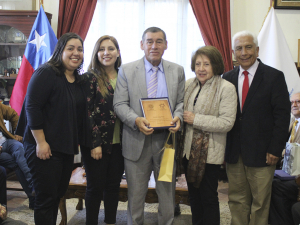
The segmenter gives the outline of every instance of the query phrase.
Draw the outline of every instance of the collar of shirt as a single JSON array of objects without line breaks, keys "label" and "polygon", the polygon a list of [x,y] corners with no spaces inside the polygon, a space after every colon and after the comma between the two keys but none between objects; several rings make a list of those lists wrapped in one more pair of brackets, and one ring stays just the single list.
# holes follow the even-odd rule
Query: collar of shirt
[{"label": "collar of shirt", "polygon": [[[256,59],[255,63],[247,70],[249,72],[248,76],[249,74],[252,78],[251,81],[252,81],[258,67],[259,63],[260,62]],[[245,71],[240,65],[239,78],[243,75],[244,70]],[[251,84],[249,81],[249,85]]]},{"label": "collar of shirt", "polygon": [[[158,84],[157,87],[157,92],[156,96],[157,98],[162,97],[168,97],[168,91],[167,87],[166,80],[163,68],[163,63],[162,60],[158,66],[157,79]],[[148,90],[148,86],[150,79],[150,77],[153,73],[152,69],[153,65],[148,61],[147,60],[145,56],[144,58],[145,72],[146,78],[146,82],[147,88]]]},{"label": "collar of shirt", "polygon": [[[153,66],[154,67],[146,58],[147,57],[144,57],[144,60],[145,70],[147,74],[151,69],[152,71]],[[159,70],[164,73],[162,62],[162,59],[160,63],[158,66]]]}]

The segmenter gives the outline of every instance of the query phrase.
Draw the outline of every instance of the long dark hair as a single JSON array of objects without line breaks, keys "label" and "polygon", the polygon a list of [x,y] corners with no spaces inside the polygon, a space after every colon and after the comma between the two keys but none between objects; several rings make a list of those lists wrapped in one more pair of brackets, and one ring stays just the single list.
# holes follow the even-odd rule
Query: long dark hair
[{"label": "long dark hair", "polygon": [[[63,64],[62,57],[63,52],[66,45],[68,41],[72,39],[76,39],[80,40],[83,48],[83,41],[81,37],[78,34],[74,33],[66,33],[59,38],[54,50],[53,54],[51,58],[48,62],[48,64],[52,66],[58,76],[62,76],[66,69]],[[78,68],[74,71],[74,73],[76,80],[78,80],[81,69],[82,69],[83,61],[82,62]]]},{"label": "long dark hair", "polygon": [[[100,92],[104,99],[108,94],[107,85],[108,76],[103,65],[99,62],[98,58],[98,54],[100,47],[101,43],[105,40],[111,40],[114,44],[118,52],[120,50],[119,45],[117,41],[113,36],[105,35],[98,39],[94,47],[92,55],[90,64],[88,68],[88,71],[94,74],[97,79]],[[121,65],[122,61],[121,58],[121,54],[119,54],[119,56],[116,61],[114,65],[115,70],[118,71],[118,69]]]}]

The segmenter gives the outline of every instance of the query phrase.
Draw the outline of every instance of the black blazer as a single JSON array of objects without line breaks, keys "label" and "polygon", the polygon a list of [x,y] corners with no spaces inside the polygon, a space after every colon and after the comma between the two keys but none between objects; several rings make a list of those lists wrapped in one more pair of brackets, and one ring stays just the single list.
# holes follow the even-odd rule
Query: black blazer
[{"label": "black blazer", "polygon": [[[31,79],[28,85],[27,92],[23,105],[16,131],[16,134],[23,136],[23,141],[36,144],[35,140],[32,134],[31,130],[36,130],[43,129],[46,139],[52,151],[68,154],[78,154],[78,144],[89,148],[90,139],[88,127],[89,122],[87,112],[87,103],[86,106],[85,114],[82,119],[82,126],[83,128],[81,132],[82,136],[81,138],[78,137],[77,122],[76,103],[75,96],[68,84],[68,82],[64,74],[57,75],[53,68],[47,63],[45,63],[38,68],[33,74]],[[86,98],[83,84],[76,81],[76,85],[78,85],[82,95]],[[79,142],[80,138],[82,143]]]},{"label": "black blazer", "polygon": [[[243,113],[240,109],[239,98],[236,119],[233,129],[227,135],[227,139],[225,155],[225,161],[228,163],[237,163],[240,153],[245,166],[258,167],[267,166],[266,161],[266,153],[270,153],[278,157],[281,156],[281,153],[284,148],[288,134],[291,107],[290,104],[288,91],[283,72],[263,64],[259,59],[259,65],[256,72],[243,107]],[[234,84],[238,94],[238,82],[239,66],[224,74],[223,78]]]}]

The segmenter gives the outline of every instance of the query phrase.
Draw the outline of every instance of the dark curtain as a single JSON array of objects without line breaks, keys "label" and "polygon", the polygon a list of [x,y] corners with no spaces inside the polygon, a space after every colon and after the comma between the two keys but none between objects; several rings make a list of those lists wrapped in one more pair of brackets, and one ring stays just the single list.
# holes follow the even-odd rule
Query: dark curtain
[{"label": "dark curtain", "polygon": [[71,32],[76,33],[81,36],[82,39],[85,40],[94,12],[96,6],[97,0],[60,0],[59,6],[58,25],[57,34],[57,38],[61,37],[64,33]]},{"label": "dark curtain", "polygon": [[189,0],[198,23],[203,38],[206,45],[215,46],[221,53],[224,61],[225,67],[225,72],[233,69],[232,55],[231,40],[230,13],[230,0]]}]

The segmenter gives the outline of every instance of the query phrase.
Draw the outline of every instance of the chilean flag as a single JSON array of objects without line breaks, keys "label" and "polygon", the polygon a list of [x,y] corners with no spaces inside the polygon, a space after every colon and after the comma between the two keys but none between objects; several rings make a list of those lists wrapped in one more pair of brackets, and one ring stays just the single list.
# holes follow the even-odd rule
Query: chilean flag
[{"label": "chilean flag", "polygon": [[21,65],[14,87],[12,93],[10,100],[10,104],[13,109],[20,115],[24,99],[27,91],[27,87],[33,73],[39,66],[49,60],[54,50],[57,40],[52,28],[44,11],[42,5],[33,26],[26,46]]}]

